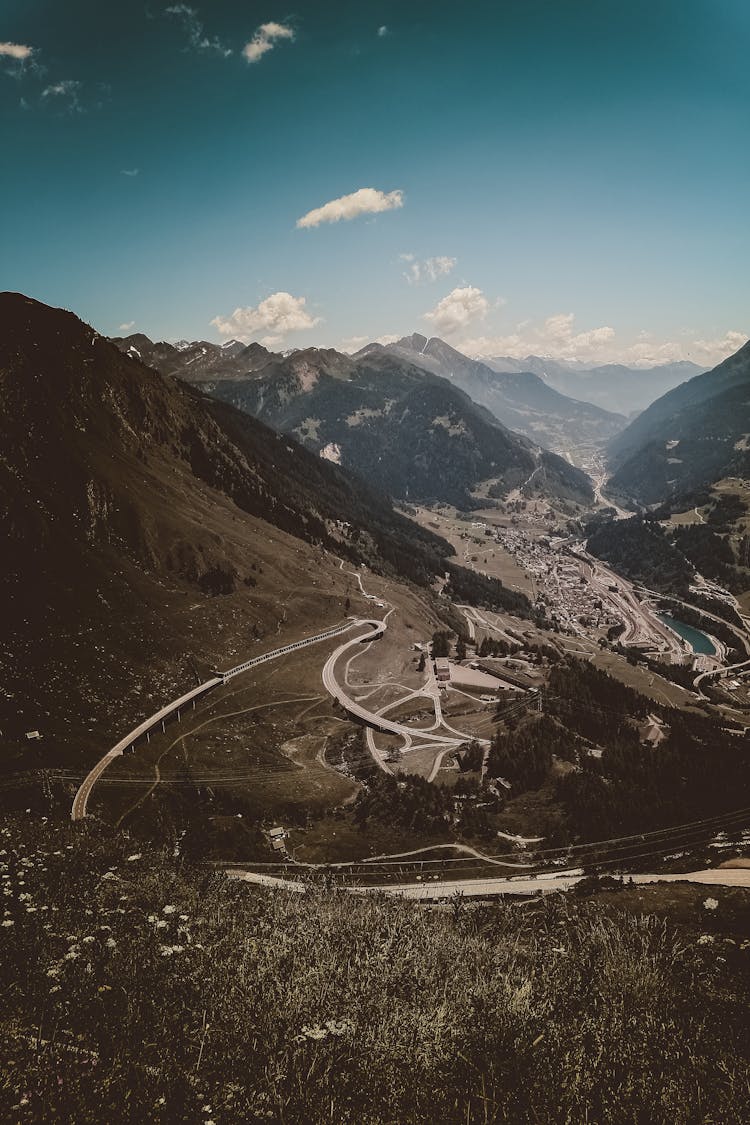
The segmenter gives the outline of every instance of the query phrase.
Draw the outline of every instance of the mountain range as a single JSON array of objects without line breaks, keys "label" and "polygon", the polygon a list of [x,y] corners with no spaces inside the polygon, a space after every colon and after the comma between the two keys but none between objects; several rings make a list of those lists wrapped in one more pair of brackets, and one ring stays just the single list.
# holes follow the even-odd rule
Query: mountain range
[{"label": "mountain range", "polygon": [[288,607],[298,629],[313,631],[344,617],[345,559],[428,587],[454,551],[445,541],[394,511],[386,498],[358,479],[230,406],[125,354],[72,314],[11,293],[0,294],[0,530],[3,542],[4,617],[0,648],[0,728],[6,738],[36,727],[55,737],[44,753],[47,763],[65,746],[80,756],[89,741],[98,744],[117,728],[120,709],[136,714],[194,677],[189,653],[199,653],[202,671],[247,652],[253,638],[276,633]]},{"label": "mountain range", "polygon": [[560,393],[530,370],[498,372],[483,362],[467,357],[442,340],[414,334],[389,345],[371,344],[356,353],[355,358],[386,352],[447,379],[509,427],[551,450],[574,458],[581,447],[590,447],[606,441],[625,426],[626,418],[591,404]]},{"label": "mountain range", "polygon": [[530,354],[522,360],[505,356],[484,359],[484,363],[493,370],[505,374],[531,372],[562,394],[576,399],[581,398],[606,410],[630,416],[640,411],[673,388],[707,370],[689,361],[679,361],[642,368],[629,367],[621,364],[612,364],[590,367],[579,361],[555,360]]},{"label": "mountain range", "polygon": [[496,496],[521,487],[529,494],[542,492],[561,499],[590,502],[592,494],[587,474],[528,438],[510,431],[498,418],[452,382],[404,355],[376,346],[352,357],[332,349],[307,348],[284,356],[267,352],[258,345],[233,348],[197,343],[180,348],[130,337],[115,341],[122,350],[156,364],[161,371],[187,377],[212,395],[288,434],[314,452],[354,472],[381,491],[404,501],[445,501],[466,509],[478,505],[471,492],[481,483]]}]

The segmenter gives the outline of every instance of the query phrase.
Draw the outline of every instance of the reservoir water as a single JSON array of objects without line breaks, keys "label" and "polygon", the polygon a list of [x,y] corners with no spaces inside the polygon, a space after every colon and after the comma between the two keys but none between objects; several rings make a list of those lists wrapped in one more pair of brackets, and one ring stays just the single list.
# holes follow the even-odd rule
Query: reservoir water
[{"label": "reservoir water", "polygon": [[715,655],[716,650],[710,639],[702,632],[664,613],[657,615],[661,621],[687,641],[695,653],[710,655]]}]

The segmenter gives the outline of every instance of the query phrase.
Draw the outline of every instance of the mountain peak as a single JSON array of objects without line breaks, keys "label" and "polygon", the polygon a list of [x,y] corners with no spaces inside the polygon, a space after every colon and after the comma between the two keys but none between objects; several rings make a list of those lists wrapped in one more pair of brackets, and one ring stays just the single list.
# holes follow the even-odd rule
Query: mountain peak
[{"label": "mountain peak", "polygon": [[414,333],[409,336],[406,336],[397,341],[396,346],[397,347],[420,353],[424,352],[428,343],[428,338],[420,333]]}]

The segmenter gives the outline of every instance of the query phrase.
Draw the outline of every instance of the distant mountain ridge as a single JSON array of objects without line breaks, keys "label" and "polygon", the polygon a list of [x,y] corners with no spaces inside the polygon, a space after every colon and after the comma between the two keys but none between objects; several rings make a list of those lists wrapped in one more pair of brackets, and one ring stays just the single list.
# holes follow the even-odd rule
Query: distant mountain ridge
[{"label": "distant mountain ridge", "polygon": [[582,398],[607,410],[626,415],[643,410],[652,402],[675,387],[707,369],[689,361],[680,361],[643,368],[630,367],[620,364],[588,366],[578,361],[565,361],[530,355],[523,359],[508,357],[485,358],[483,362],[493,370],[504,373],[532,372],[558,391],[574,398]]},{"label": "distant mountain ridge", "polygon": [[[198,358],[188,368],[192,380],[203,366],[200,384],[204,390],[299,440],[310,449],[354,472],[382,491],[399,499],[452,502],[460,507],[477,506],[470,493],[478,483],[490,481],[501,493],[526,485],[530,491],[589,503],[592,494],[588,477],[566,461],[524,437],[510,432],[495,416],[452,383],[405,357],[377,348],[352,357],[331,349],[308,348],[285,356],[255,353],[259,365],[243,377],[238,371],[245,358],[241,354],[227,377],[217,345],[203,354],[204,345],[197,344]],[[154,363],[162,360],[158,347],[154,351]],[[176,373],[183,377],[186,368],[179,366]],[[118,346],[133,346],[126,340]],[[173,355],[166,361],[172,368]]]},{"label": "distant mountain ridge", "polygon": [[728,475],[750,476],[750,344],[749,340],[740,350],[710,371],[699,375],[669,392],[654,403],[610,443],[608,453],[615,471],[609,482],[608,491],[646,505],[660,503],[672,496],[703,488]]}]

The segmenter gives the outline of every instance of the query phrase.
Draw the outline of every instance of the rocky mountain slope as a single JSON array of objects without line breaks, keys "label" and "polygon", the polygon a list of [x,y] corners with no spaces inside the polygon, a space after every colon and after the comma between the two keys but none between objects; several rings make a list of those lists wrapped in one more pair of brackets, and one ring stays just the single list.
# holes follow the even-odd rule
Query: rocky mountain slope
[{"label": "rocky mountain slope", "polygon": [[470,492],[480,482],[490,481],[502,492],[521,487],[527,492],[588,502],[592,496],[587,476],[566,461],[511,431],[457,387],[388,351],[377,351],[350,358],[333,350],[309,349],[275,359],[247,379],[216,380],[204,384],[211,393],[301,441],[309,448],[355,472],[377,488],[395,497],[416,501],[447,501],[466,508],[474,505]]},{"label": "rocky mountain slope", "polygon": [[635,368],[620,364],[613,364],[591,367],[576,361],[558,361],[548,358],[531,355],[519,360],[509,357],[496,357],[484,359],[484,363],[493,370],[503,373],[532,372],[562,394],[594,404],[609,411],[627,415],[643,410],[658,398],[706,369],[688,361],[681,361],[644,368]]},{"label": "rocky mountain slope", "polygon": [[54,758],[63,744],[81,749],[106,737],[97,725],[105,714],[115,730],[123,723],[107,701],[113,699],[129,718],[213,666],[225,667],[265,635],[277,636],[287,617],[300,636],[344,618],[345,580],[337,556],[425,584],[445,568],[448,544],[394,512],[388,501],[357,480],[251,418],[127,356],[70,313],[47,307],[15,293],[0,295],[0,491],[4,604],[0,657],[0,724],[6,760],[11,753],[6,742],[38,727],[55,742],[45,744],[44,761]]},{"label": "rocky mountain slope", "polygon": [[627,424],[625,418],[587,402],[577,400],[560,393],[529,369],[500,372],[482,362],[467,357],[440,339],[415,334],[388,345],[369,344],[356,357],[370,356],[382,351],[415,364],[445,378],[487,409],[507,426],[549,449],[562,454],[574,453],[582,446],[591,446],[608,440]]},{"label": "rocky mountain slope", "polygon": [[699,375],[660,398],[609,444],[609,456],[615,470],[608,487],[609,492],[646,505],[660,503],[672,496],[704,488],[727,476],[747,476],[750,471],[750,345],[749,341],[739,351],[709,372]]}]

